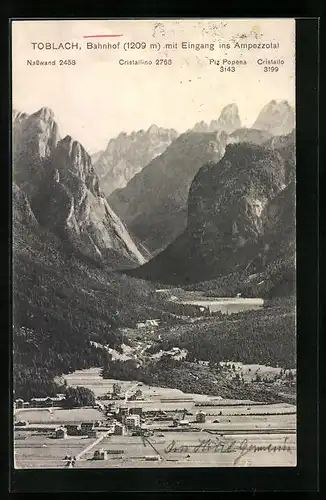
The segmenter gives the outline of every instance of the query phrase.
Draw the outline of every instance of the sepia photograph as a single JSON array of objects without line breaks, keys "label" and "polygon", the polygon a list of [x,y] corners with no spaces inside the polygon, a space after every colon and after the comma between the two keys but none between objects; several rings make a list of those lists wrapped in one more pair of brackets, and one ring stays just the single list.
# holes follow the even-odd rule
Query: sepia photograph
[{"label": "sepia photograph", "polygon": [[14,469],[68,469],[263,467],[296,467],[297,461],[296,224],[296,184],[295,19],[254,19],[80,20],[14,20],[11,27],[12,67],[12,144],[13,420]]}]

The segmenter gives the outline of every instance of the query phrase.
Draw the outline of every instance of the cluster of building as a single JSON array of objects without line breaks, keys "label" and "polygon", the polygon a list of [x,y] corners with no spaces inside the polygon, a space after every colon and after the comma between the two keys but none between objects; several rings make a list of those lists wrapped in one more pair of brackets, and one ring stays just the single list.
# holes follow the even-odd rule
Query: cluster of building
[{"label": "cluster of building", "polygon": [[143,417],[143,411],[142,407],[133,407],[129,408],[125,406],[118,406],[114,404],[110,404],[106,406],[106,414],[107,420],[112,426],[113,434],[118,435],[124,435],[128,431],[139,431],[144,420]]},{"label": "cluster of building", "polygon": [[109,400],[127,400],[132,401],[141,400],[143,399],[143,395],[142,390],[138,389],[134,392],[132,394],[124,393],[122,391],[121,385],[118,383],[114,383],[116,384],[113,384],[112,392],[110,392],[101,397],[100,399]]},{"label": "cluster of building", "polygon": [[104,423],[100,422],[84,422],[80,424],[66,424],[61,426],[54,430],[52,437],[58,439],[63,439],[69,436],[86,436],[89,438],[97,438],[100,431],[105,431],[113,435],[124,435],[130,432],[138,430],[140,434],[141,425],[140,416],[138,415],[128,415],[121,421],[115,419]]},{"label": "cluster of building", "polygon": [[29,401],[24,401],[23,399],[19,398],[14,401],[14,409],[29,408],[42,408],[55,407],[59,407],[63,406],[66,398],[64,394],[56,394],[56,397],[33,398]]}]

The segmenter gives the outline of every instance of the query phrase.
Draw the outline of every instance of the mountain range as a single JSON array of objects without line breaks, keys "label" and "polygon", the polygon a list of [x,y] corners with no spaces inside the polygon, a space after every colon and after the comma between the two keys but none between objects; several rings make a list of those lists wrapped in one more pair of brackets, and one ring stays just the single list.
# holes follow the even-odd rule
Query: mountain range
[{"label": "mountain range", "polygon": [[13,225],[12,229],[13,251],[13,324],[14,383],[15,397],[29,398],[35,396],[53,395],[59,390],[53,381],[55,376],[74,370],[96,365],[103,366],[103,352],[90,344],[91,340],[114,347],[121,343],[117,326],[134,326],[137,321],[154,317],[167,319],[171,316],[155,293],[153,284],[116,272],[115,268],[135,266],[144,262],[144,258],[125,227],[108,204],[103,194],[90,157],[81,144],[67,136],[61,139],[53,112],[46,107],[30,115],[14,111],[12,120],[13,142]]},{"label": "mountain range", "polygon": [[264,272],[268,266],[275,267],[278,259],[289,264],[294,270],[295,232],[295,153],[294,132],[286,136],[267,140],[263,145],[251,144],[247,142],[227,144],[222,160],[215,162],[209,162],[202,166],[194,178],[189,191],[188,202],[187,225],[185,229],[166,249],[144,265],[131,271],[131,275],[163,283],[188,285],[196,282],[225,277],[237,271],[239,280],[243,280],[243,271],[246,277]]},{"label": "mountain range", "polygon": [[115,189],[122,188],[154,158],[162,154],[165,150],[178,135],[176,131],[172,129],[166,129],[153,125],[147,131],[141,130],[127,134],[122,132],[115,138],[110,140],[105,151],[103,151],[93,156],[94,166],[96,172],[101,182],[101,187],[105,195],[109,196]]},{"label": "mountain range", "polygon": [[[155,317],[167,319],[172,317],[167,303],[155,293],[156,283],[176,284],[227,295],[240,291],[247,295],[293,294],[295,253],[295,138],[293,127],[289,132],[293,110],[282,102],[278,114],[271,103],[260,114],[253,128],[243,128],[236,105],[226,106],[218,120],[212,122],[204,132],[198,127],[178,136],[176,132],[155,127],[129,135],[121,134],[108,147],[112,158],[132,157],[140,156],[130,170],[130,180],[124,187],[113,192],[107,197],[103,188],[108,171],[104,160],[100,169],[101,153],[95,163],[83,146],[68,135],[62,138],[53,112],[45,107],[30,115],[13,110],[12,120],[13,144],[13,269],[15,389],[17,397],[43,396],[56,389],[49,382],[56,375],[96,364],[103,366],[102,352],[90,346],[90,340],[114,346],[121,342],[117,326],[134,326],[136,322]],[[147,152],[151,160],[143,166]],[[125,183],[129,174],[123,166]],[[281,135],[274,133],[287,130]]]},{"label": "mountain range", "polygon": [[187,132],[181,135],[165,150],[163,154],[151,161],[142,171],[135,175],[125,188],[114,192],[108,197],[108,201],[113,208],[130,229],[151,253],[158,253],[183,231],[186,224],[186,206],[188,191],[194,176],[202,165],[209,160],[219,160],[223,155],[227,136],[224,132],[204,133]]},{"label": "mountain range", "polygon": [[[129,181],[126,186],[113,192],[108,198],[108,202],[125,223],[129,229],[144,245],[153,256],[160,252],[185,230],[187,223],[187,202],[189,189],[194,177],[202,166],[209,161],[217,162],[223,157],[226,145],[247,142],[260,145],[275,137],[271,131],[283,131],[284,135],[289,134],[293,128],[289,129],[294,120],[294,112],[289,104],[282,102],[271,101],[259,114],[253,128],[242,128],[237,106],[233,104],[224,107],[218,120],[212,121],[209,125],[201,122],[192,129],[181,135],[159,156],[153,160]],[[268,116],[272,125],[269,127]]]}]

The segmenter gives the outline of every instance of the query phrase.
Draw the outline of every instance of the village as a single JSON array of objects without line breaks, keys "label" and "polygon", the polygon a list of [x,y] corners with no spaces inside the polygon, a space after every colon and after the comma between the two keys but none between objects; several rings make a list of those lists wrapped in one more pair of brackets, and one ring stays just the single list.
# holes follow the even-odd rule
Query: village
[{"label": "village", "polygon": [[[81,468],[88,467],[115,467],[119,466],[145,467],[152,463],[158,466],[169,466],[170,461],[179,466],[190,461],[193,466],[199,461],[201,465],[216,466],[216,460],[226,461],[226,454],[188,452],[204,439],[241,439],[245,436],[249,439],[279,443],[286,437],[293,440],[291,447],[295,448],[296,410],[293,404],[267,404],[242,400],[227,400],[217,397],[184,393],[179,390],[149,386],[141,383],[107,380],[100,380],[97,369],[88,369],[66,376],[73,385],[86,385],[84,380],[88,382],[96,394],[95,405],[66,409],[64,395],[59,394],[54,397],[34,398],[27,402],[19,399],[15,401],[14,415],[15,467],[53,467]],[[179,442],[182,446],[171,451],[172,442]],[[227,459],[232,461],[235,455],[229,454]],[[294,455],[287,454],[286,459],[292,460]]]}]

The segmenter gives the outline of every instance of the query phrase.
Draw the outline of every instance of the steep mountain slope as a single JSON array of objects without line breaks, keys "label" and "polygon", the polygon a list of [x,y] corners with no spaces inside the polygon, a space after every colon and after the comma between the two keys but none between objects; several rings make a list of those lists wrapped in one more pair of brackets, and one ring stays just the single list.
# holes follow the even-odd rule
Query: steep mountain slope
[{"label": "steep mountain slope", "polygon": [[218,161],[223,155],[226,142],[227,134],[223,132],[207,133],[200,133],[188,132],[178,137],[166,150],[163,154],[153,160],[121,190],[117,190],[109,196],[108,202],[127,225],[135,236],[140,239],[151,252],[156,253],[162,249],[182,232],[186,226],[187,214],[186,206],[189,188],[193,178],[203,164],[209,160]]},{"label": "steep mountain slope", "polygon": [[295,168],[296,170],[295,161],[295,139],[296,141],[295,132],[294,128],[288,135],[282,136],[273,137],[268,141],[266,141],[263,145],[279,152],[283,158],[285,162],[286,168],[286,184],[290,183],[295,181]]},{"label": "steep mountain slope", "polygon": [[280,141],[280,150],[246,143],[227,145],[224,157],[217,163],[210,163],[201,168],[194,179],[189,192],[188,207],[188,222],[186,230],[164,251],[143,266],[132,271],[131,275],[166,283],[179,283],[188,284],[233,274],[232,287],[251,274],[261,272],[278,259],[292,261],[294,245],[294,205],[293,201],[294,183],[286,185],[289,177],[289,169],[294,167],[294,146],[290,136]]},{"label": "steep mountain slope", "polygon": [[267,131],[276,136],[285,135],[289,134],[295,126],[295,115],[294,110],[286,100],[280,101],[272,100],[262,109],[252,127],[253,128]]},{"label": "steep mountain slope", "polygon": [[105,151],[100,154],[94,163],[94,168],[100,179],[101,183],[101,187],[105,195],[109,196],[115,189],[122,188],[155,157],[163,153],[165,150],[178,135],[176,131],[172,129],[166,129],[152,125],[147,131],[141,130],[128,134],[122,132],[115,138],[110,140]]},{"label": "steep mountain slope", "polygon": [[59,389],[52,383],[54,376],[74,370],[96,365],[103,365],[103,352],[90,345],[90,340],[115,347],[122,342],[117,326],[134,326],[136,322],[155,317],[169,318],[169,313],[165,312],[151,284],[116,273],[106,266],[91,263],[79,258],[66,242],[39,224],[33,214],[25,194],[14,185],[13,194],[13,273],[14,377],[15,397],[29,398],[35,396],[44,396]]},{"label": "steep mountain slope", "polygon": [[116,260],[117,265],[130,263],[137,264],[145,262],[144,258],[124,226],[108,204],[99,187],[99,180],[94,170],[90,157],[81,144],[73,140],[70,136],[60,139],[58,128],[52,111],[47,108],[42,108],[19,123],[19,129],[14,127],[14,179],[17,184],[26,194],[36,218],[41,224],[70,244],[77,251],[89,258],[99,261],[110,259],[112,266]]},{"label": "steep mountain slope", "polygon": [[80,368],[96,365],[103,365],[104,352],[90,345],[90,340],[113,346],[119,345],[121,341],[117,326],[134,326],[136,322],[153,317],[170,318],[151,284],[115,273],[114,268],[138,263],[144,261],[125,228],[107,203],[99,188],[99,183],[89,156],[82,146],[68,136],[61,140],[52,112],[45,107],[31,116],[13,113],[13,169],[13,317],[14,383],[15,397],[26,398],[53,394],[59,390],[54,381],[54,376]]}]

